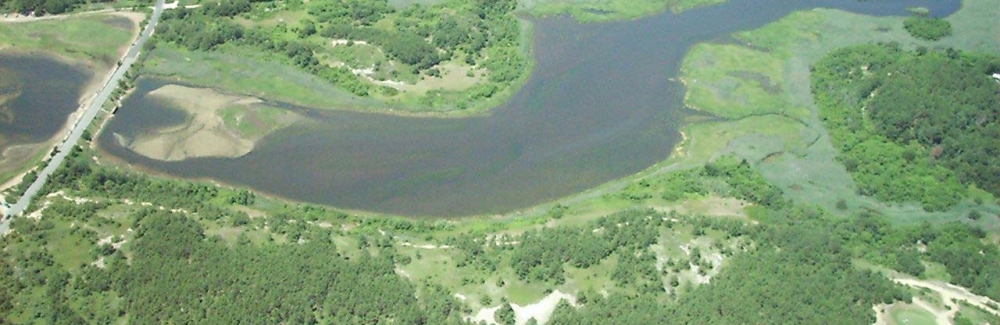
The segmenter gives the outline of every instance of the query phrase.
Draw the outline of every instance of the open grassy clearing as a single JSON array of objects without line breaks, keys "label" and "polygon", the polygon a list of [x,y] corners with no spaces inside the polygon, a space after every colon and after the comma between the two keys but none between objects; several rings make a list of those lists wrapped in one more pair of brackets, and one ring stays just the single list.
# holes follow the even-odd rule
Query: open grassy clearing
[{"label": "open grassy clearing", "polygon": [[961,308],[956,316],[955,320],[962,319],[967,320],[973,324],[1000,324],[1000,316],[995,315],[984,311],[981,309],[964,302],[960,303]]},{"label": "open grassy clearing", "polygon": [[131,39],[133,31],[112,27],[117,16],[105,13],[99,14],[88,14],[22,23],[2,23],[3,28],[0,28],[0,51],[35,52],[47,53],[76,60],[99,63],[101,67],[111,67],[118,59],[119,51],[125,47]]},{"label": "open grassy clearing", "polygon": [[199,86],[210,87],[262,98],[282,100],[292,104],[320,108],[350,107],[361,109],[381,106],[377,102],[367,99],[359,98],[320,80],[316,77],[302,71],[277,63],[256,60],[252,57],[215,52],[191,51],[163,44],[150,53],[143,66],[143,72],[152,75],[174,80],[183,81]]},{"label": "open grassy clearing", "polygon": [[937,324],[934,315],[921,307],[917,306],[902,304],[891,306],[890,316],[891,315],[892,324],[899,325],[907,324],[908,325],[928,325]]}]

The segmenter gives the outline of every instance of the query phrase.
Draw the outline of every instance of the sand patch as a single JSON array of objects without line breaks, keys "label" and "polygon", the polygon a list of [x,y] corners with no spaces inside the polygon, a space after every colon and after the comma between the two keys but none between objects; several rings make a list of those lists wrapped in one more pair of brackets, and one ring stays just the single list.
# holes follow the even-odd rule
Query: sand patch
[{"label": "sand patch", "polygon": [[[545,324],[549,319],[556,308],[564,298],[572,306],[577,307],[575,296],[556,290],[551,293],[537,302],[522,306],[512,303],[511,306],[515,314],[515,324],[520,325],[524,325],[532,318],[536,320],[538,324]],[[477,313],[467,319],[474,323],[478,323],[483,322],[487,324],[496,324],[495,317],[495,313],[499,310],[501,306],[480,309]]]},{"label": "sand patch", "polygon": [[137,136],[133,139],[127,139],[120,135],[115,134],[122,145],[143,156],[153,159],[165,161],[179,161],[188,159],[213,157],[220,158],[235,158],[243,156],[252,151],[256,140],[242,136],[236,131],[226,126],[218,111],[228,107],[249,107],[262,101],[255,98],[222,94],[210,89],[188,87],[176,85],[167,85],[150,92],[148,96],[170,102],[188,116],[188,120],[182,124],[151,131]]}]

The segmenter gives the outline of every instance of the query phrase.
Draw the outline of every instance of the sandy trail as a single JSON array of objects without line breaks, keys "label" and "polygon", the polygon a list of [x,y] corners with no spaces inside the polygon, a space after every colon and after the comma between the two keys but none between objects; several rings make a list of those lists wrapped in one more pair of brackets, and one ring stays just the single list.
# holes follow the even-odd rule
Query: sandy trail
[{"label": "sandy trail", "polygon": [[965,288],[946,283],[908,278],[899,277],[892,280],[896,282],[908,286],[929,289],[936,292],[941,295],[942,299],[949,309],[949,314],[953,317],[960,307],[956,301],[963,301],[994,315],[1000,317],[1000,310],[990,306],[1000,306],[1000,304],[990,298],[974,294],[969,291]]},{"label": "sandy trail", "polygon": [[[895,282],[907,286],[931,290],[939,294],[947,310],[941,310],[932,304],[916,296],[913,300],[913,304],[934,315],[936,324],[951,324],[961,307],[957,301],[965,302],[986,312],[1000,317],[1000,310],[991,306],[1000,306],[997,302],[987,297],[977,295],[962,287],[938,281],[922,280],[905,277],[894,273],[890,278]],[[888,305],[880,304],[872,307],[876,314],[876,320],[875,325],[884,325],[889,324]]]}]

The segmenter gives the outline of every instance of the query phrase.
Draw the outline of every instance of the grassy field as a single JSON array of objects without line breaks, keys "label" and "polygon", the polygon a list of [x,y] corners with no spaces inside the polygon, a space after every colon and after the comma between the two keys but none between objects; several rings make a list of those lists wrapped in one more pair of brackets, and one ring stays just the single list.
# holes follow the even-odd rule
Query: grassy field
[{"label": "grassy field", "polygon": [[338,105],[342,108],[368,108],[382,106],[373,100],[360,98],[333,86],[308,73],[282,64],[265,61],[242,55],[223,53],[219,51],[211,52],[191,51],[162,44],[149,54],[143,66],[144,73],[170,79],[188,82],[195,85],[215,88],[262,98],[279,99],[297,105],[321,108],[333,108]]},{"label": "grassy field", "polygon": [[289,111],[265,105],[257,105],[235,104],[219,110],[217,114],[223,119],[223,123],[228,129],[236,131],[243,138],[255,141],[279,129],[289,125],[300,118]]},{"label": "grassy field", "polygon": [[[826,207],[832,211],[838,201],[845,201],[851,211],[874,209],[900,222],[939,221],[952,220],[974,208],[994,214],[1000,211],[991,198],[978,200],[986,203],[979,205],[970,200],[942,213],[926,213],[917,204],[886,204],[857,194],[853,181],[842,165],[835,160],[836,153],[822,124],[818,119],[809,86],[809,66],[832,50],[854,44],[869,42],[896,42],[905,47],[952,47],[973,51],[996,51],[999,27],[984,17],[997,14],[997,7],[985,0],[965,0],[961,10],[947,19],[958,25],[955,35],[936,43],[914,39],[902,28],[902,17],[870,17],[833,10],[823,9],[794,13],[776,22],[756,30],[737,33],[733,44],[702,44],[693,48],[684,62],[682,78],[689,88],[685,103],[691,107],[723,117],[727,121],[687,127],[689,154],[698,160],[709,159],[719,150],[705,148],[704,142],[755,162],[768,179],[785,190],[787,196],[797,201]],[[982,218],[978,223],[990,229],[998,229],[998,221],[993,218]]]},{"label": "grassy field", "polygon": [[40,20],[35,22],[13,23],[2,23],[0,30],[0,51],[37,52],[47,53],[78,60],[94,62],[106,67],[113,65],[118,59],[119,51],[128,44],[132,36],[132,31],[125,30],[118,28],[111,28],[110,15],[106,14],[85,14],[61,19]]},{"label": "grassy field", "polygon": [[909,305],[901,305],[892,307],[892,311],[889,313],[894,324],[901,325],[905,324],[908,325],[931,325],[936,324],[934,315],[921,307]]}]

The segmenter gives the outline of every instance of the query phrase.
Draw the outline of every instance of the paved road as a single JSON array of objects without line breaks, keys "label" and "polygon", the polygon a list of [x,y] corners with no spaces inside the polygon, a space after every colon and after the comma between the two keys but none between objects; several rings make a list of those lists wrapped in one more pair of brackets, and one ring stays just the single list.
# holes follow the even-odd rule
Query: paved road
[{"label": "paved road", "polygon": [[145,42],[152,34],[155,26],[164,8],[164,0],[157,0],[151,17],[147,25],[122,59],[120,65],[116,67],[111,76],[92,100],[82,115],[72,127],[69,136],[62,142],[58,144],[58,152],[49,161],[39,174],[37,180],[30,185],[25,194],[4,213],[3,220],[0,224],[0,234],[5,234],[9,232],[9,223],[12,218],[21,215],[34,197],[44,185],[48,178],[61,164],[71,150],[76,144],[86,128],[90,124],[117,86],[121,79],[138,57],[140,50]]}]

